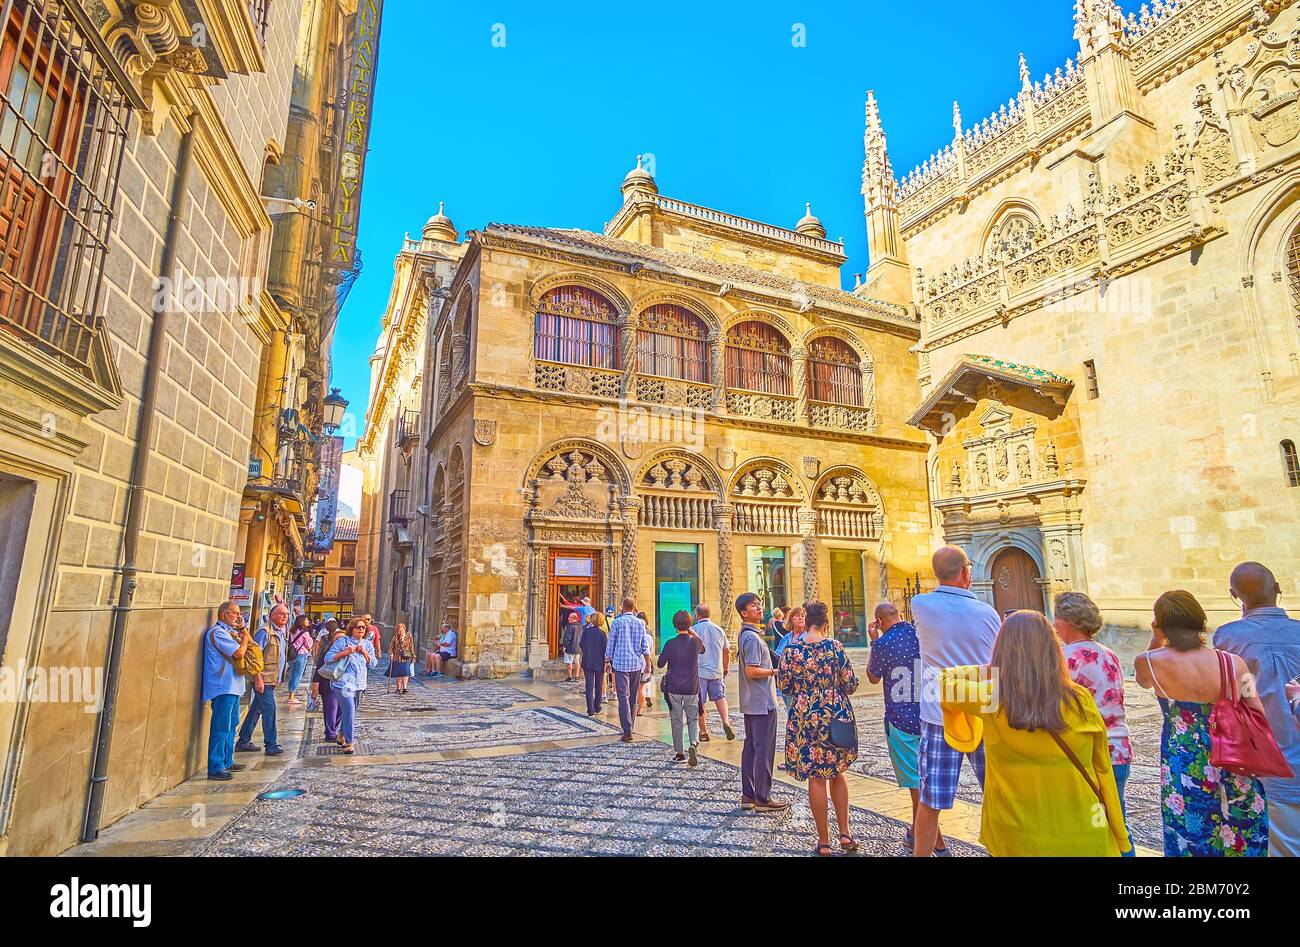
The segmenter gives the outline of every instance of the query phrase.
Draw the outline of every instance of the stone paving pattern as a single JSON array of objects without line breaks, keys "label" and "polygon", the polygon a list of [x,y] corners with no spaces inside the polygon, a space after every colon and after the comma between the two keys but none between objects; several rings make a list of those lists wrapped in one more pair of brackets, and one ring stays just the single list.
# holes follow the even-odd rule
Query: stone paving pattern
[{"label": "stone paving pattern", "polygon": [[[293,855],[808,855],[812,846],[812,822],[802,790],[781,784],[773,795],[792,804],[790,811],[776,816],[740,811],[736,767],[705,759],[694,769],[670,763],[662,743],[638,742],[496,758],[408,764],[297,769],[282,774],[273,788],[303,787],[309,794],[293,801],[255,801],[195,853],[220,856]],[[904,823],[855,807],[850,822],[865,855],[903,856]],[[955,856],[982,854],[975,846],[950,842]]]}]

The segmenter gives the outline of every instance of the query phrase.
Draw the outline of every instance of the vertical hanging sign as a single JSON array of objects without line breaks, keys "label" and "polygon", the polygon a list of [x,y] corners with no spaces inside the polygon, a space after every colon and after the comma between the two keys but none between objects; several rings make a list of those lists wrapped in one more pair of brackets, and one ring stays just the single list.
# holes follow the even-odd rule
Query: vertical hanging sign
[{"label": "vertical hanging sign", "polygon": [[340,137],[340,158],[337,171],[335,207],[329,266],[334,269],[349,270],[354,266],[364,170],[371,127],[383,0],[360,0],[351,35],[350,53],[347,64],[347,85]]}]

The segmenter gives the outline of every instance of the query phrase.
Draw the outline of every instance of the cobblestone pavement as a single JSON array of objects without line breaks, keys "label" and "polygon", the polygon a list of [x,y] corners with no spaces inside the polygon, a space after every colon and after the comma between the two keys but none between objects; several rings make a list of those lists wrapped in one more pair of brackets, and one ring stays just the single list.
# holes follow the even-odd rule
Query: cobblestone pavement
[{"label": "cobblestone pavement", "polygon": [[[742,715],[733,714],[738,740],[726,742],[712,705],[709,712],[713,741],[702,745],[698,768],[672,763],[668,718],[661,698],[641,713],[632,745],[618,742],[616,703],[611,699],[596,717],[588,717],[580,687],[534,681],[465,681],[413,678],[409,695],[399,696],[381,668],[372,676],[357,723],[358,754],[346,757],[322,740],[320,713],[303,714],[302,705],[281,710],[282,741],[290,752],[281,757],[241,754],[249,768],[227,784],[192,778],[109,827],[95,844],[73,848],[72,854],[222,855],[295,854],[456,854],[807,855],[815,838],[805,787],[780,773],[773,796],[793,803],[784,814],[760,815],[739,810],[739,760],[744,731]],[[896,786],[883,739],[880,689],[865,684],[856,699],[862,750],[849,778],[852,825],[864,855],[903,856],[903,839],[910,816],[910,797]],[[1130,715],[1137,758],[1128,793],[1136,842],[1159,849],[1158,765],[1159,711],[1149,695],[1130,687]],[[980,789],[968,773],[957,806],[941,823],[954,855],[978,855]],[[295,799],[265,801],[256,797],[266,789],[304,789]],[[727,684],[735,708],[735,673]]]},{"label": "cobblestone pavement", "polygon": [[[792,804],[786,814],[768,815],[740,811],[736,768],[706,759],[695,769],[670,763],[663,744],[648,741],[494,758],[416,764],[309,768],[284,773],[273,788],[304,787],[308,794],[295,800],[256,801],[195,853],[202,855],[725,855],[808,855],[814,832],[802,790],[781,785],[773,795]],[[850,822],[864,855],[903,856],[904,823],[855,807]],[[973,846],[952,841],[954,855],[980,854]]]}]

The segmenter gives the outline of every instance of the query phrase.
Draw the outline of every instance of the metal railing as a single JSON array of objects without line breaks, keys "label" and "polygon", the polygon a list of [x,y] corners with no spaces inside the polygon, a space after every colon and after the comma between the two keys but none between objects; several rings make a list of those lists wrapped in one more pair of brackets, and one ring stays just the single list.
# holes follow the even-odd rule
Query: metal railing
[{"label": "metal railing", "polygon": [[249,0],[248,5],[249,13],[256,33],[263,48],[265,49],[269,22],[269,11],[271,0]]},{"label": "metal railing", "polygon": [[95,381],[90,350],[101,320],[99,313],[102,279],[131,104],[102,43],[83,29],[81,18],[72,15],[64,3],[5,0],[0,5],[0,62],[8,63],[6,80],[0,87],[0,328]]},{"label": "metal railing", "polygon": [[397,523],[405,523],[409,520],[411,512],[409,508],[410,490],[393,490],[389,498],[389,521]]},{"label": "metal railing", "polygon": [[399,415],[397,421],[397,438],[399,447],[404,449],[418,442],[420,433],[420,413],[417,409],[409,408],[403,410]]}]

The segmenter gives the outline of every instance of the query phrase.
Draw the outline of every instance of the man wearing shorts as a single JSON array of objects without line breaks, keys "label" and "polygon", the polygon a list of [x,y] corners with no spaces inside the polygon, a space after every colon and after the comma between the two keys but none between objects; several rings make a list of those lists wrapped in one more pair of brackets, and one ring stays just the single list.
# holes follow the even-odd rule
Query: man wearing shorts
[{"label": "man wearing shorts", "polygon": [[579,679],[578,674],[580,666],[580,643],[582,628],[579,611],[571,611],[568,615],[568,620],[561,633],[561,647],[566,673],[566,681],[575,681]]},{"label": "man wearing shorts", "polygon": [[[884,714],[887,747],[899,787],[910,790],[914,823],[920,796],[919,755],[921,726],[917,684],[920,671],[920,651],[915,626],[902,620],[896,607],[888,602],[880,602],[875,609],[875,620],[868,625],[868,633],[872,641],[867,676],[872,684],[883,682]],[[915,848],[914,831],[909,826],[904,844],[910,853]],[[947,852],[941,833],[937,838],[936,852]]]},{"label": "man wearing shorts", "polygon": [[711,739],[707,731],[706,707],[709,701],[713,702],[721,718],[724,732],[728,740],[735,740],[735,733],[730,724],[725,693],[725,680],[729,670],[729,646],[724,630],[710,620],[710,607],[699,603],[695,608],[696,623],[691,629],[705,646],[705,651],[700,656],[698,662],[699,692],[699,737],[702,742]]},{"label": "man wearing shorts", "polygon": [[921,683],[919,765],[920,797],[914,823],[914,856],[927,857],[942,853],[935,850],[939,840],[939,813],[953,807],[964,757],[969,757],[982,787],[984,779],[984,748],[982,743],[974,753],[964,754],[952,748],[945,741],[938,680],[941,670],[951,667],[989,664],[1001,623],[995,610],[971,593],[972,567],[964,551],[954,546],[943,546],[932,555],[932,566],[939,585],[935,591],[914,596],[910,603],[917,631],[923,678]]}]

